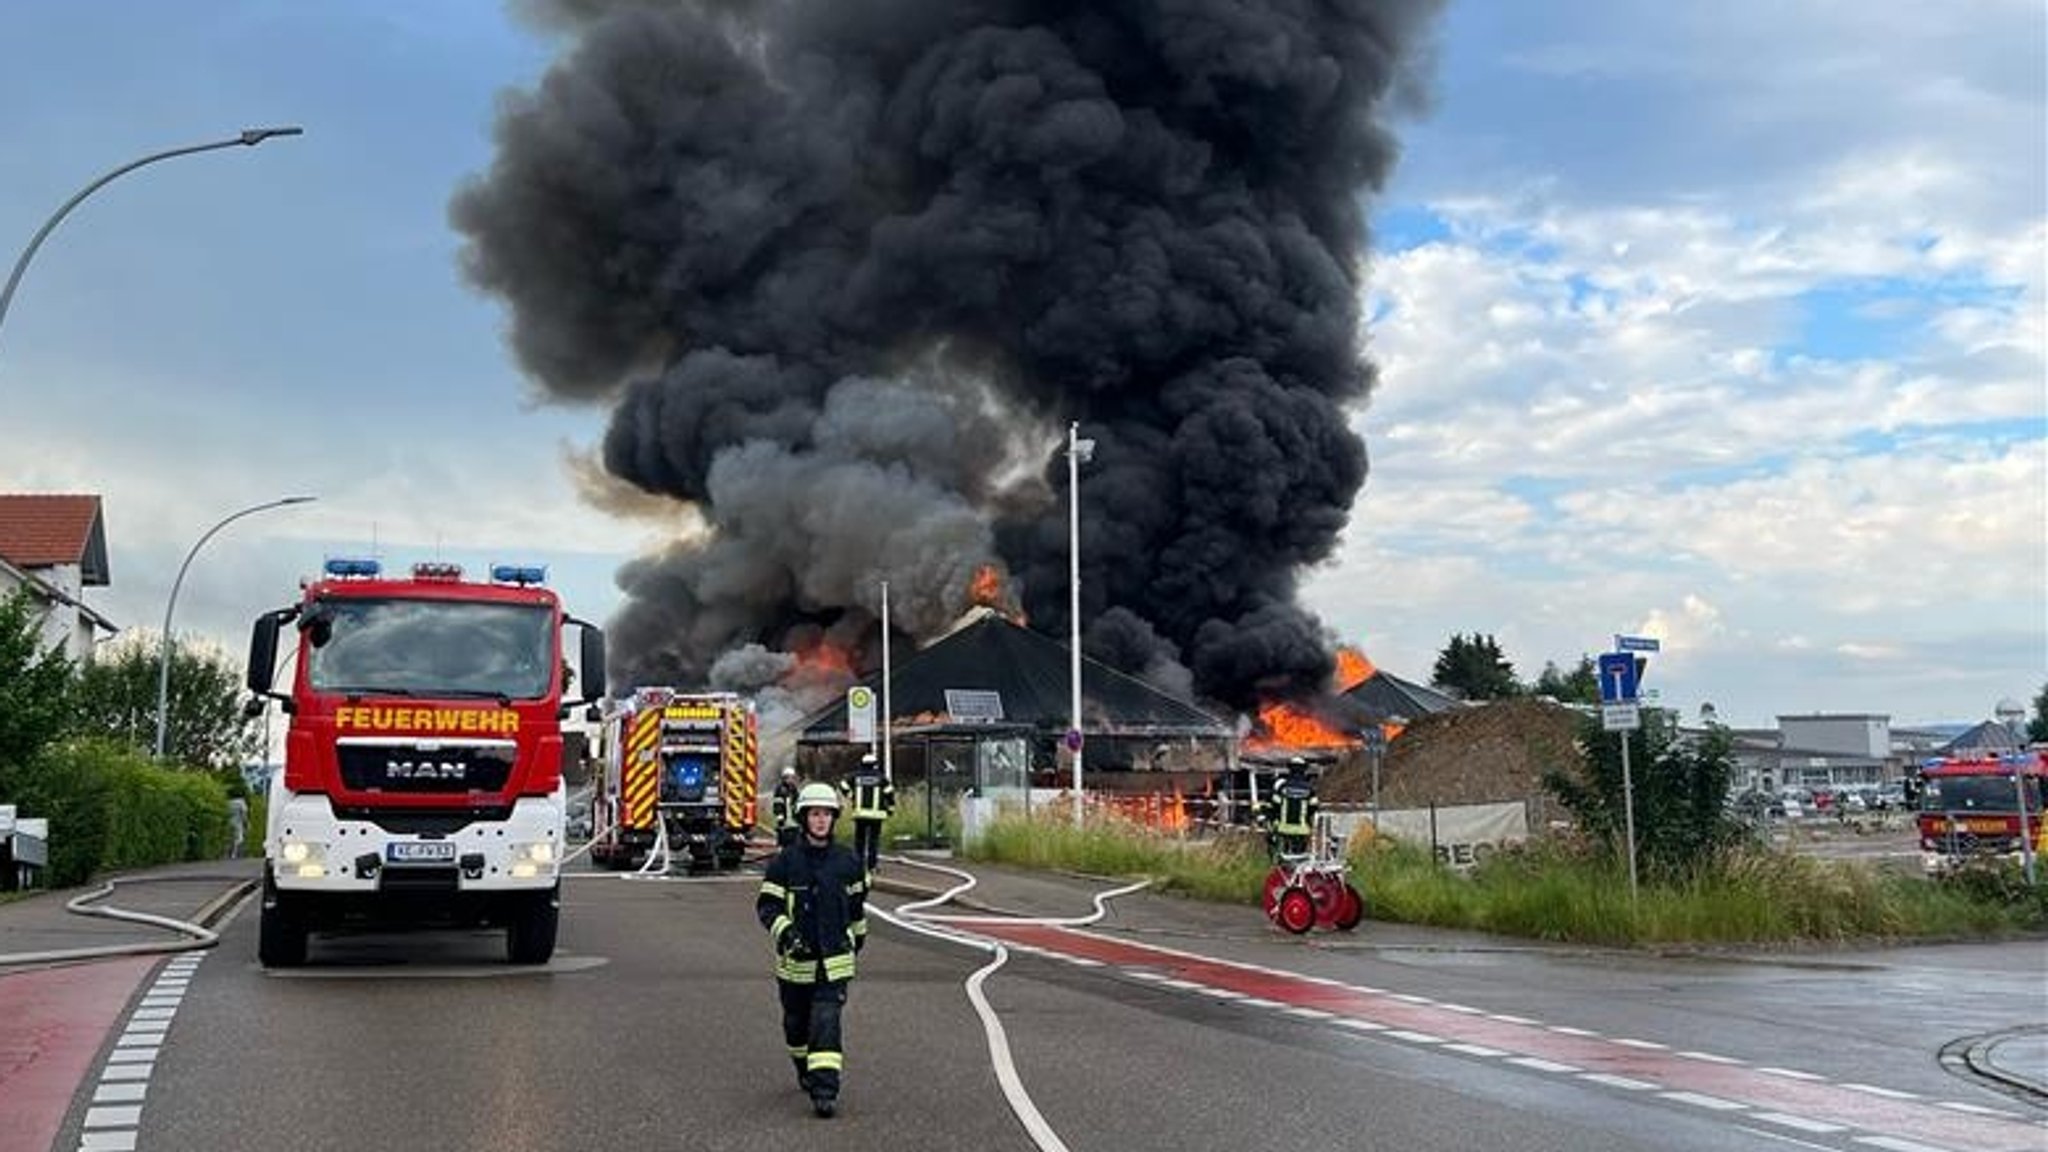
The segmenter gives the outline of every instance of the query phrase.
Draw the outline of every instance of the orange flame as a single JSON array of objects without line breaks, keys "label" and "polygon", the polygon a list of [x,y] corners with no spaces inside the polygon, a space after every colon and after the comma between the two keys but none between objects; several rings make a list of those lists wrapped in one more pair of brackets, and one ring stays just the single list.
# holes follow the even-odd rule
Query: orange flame
[{"label": "orange flame", "polygon": [[978,568],[972,578],[969,591],[970,604],[999,608],[1003,599],[1003,582],[1001,572],[992,564],[985,564]]},{"label": "orange flame", "polygon": [[1155,831],[1178,835],[1186,834],[1196,821],[1194,806],[1177,785],[1171,793],[1107,794],[1091,797],[1098,807],[1129,823]]},{"label": "orange flame", "polygon": [[1349,690],[1375,674],[1376,668],[1372,661],[1361,651],[1349,646],[1341,646],[1336,653],[1336,667],[1333,679],[1333,691],[1340,694]]},{"label": "orange flame", "polygon": [[985,564],[977,568],[970,582],[968,596],[970,606],[986,607],[1017,624],[1027,624],[1025,616],[1011,592],[1003,569],[994,564]]},{"label": "orange flame", "polygon": [[1262,705],[1259,710],[1260,729],[1244,742],[1247,749],[1348,747],[1360,742],[1357,736],[1332,727],[1320,718],[1284,702],[1273,702]]},{"label": "orange flame", "polygon": [[794,653],[798,663],[793,675],[811,678],[823,679],[834,677],[855,678],[852,653],[822,640],[811,645],[798,647]]}]

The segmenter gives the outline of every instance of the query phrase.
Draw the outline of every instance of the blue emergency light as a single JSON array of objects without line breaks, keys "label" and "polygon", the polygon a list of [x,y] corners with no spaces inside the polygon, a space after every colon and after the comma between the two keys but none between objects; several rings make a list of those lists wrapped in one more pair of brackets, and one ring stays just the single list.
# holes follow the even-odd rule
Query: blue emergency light
[{"label": "blue emergency light", "polygon": [[500,564],[492,567],[490,576],[494,582],[522,585],[536,585],[546,582],[546,566]]},{"label": "blue emergency light", "polygon": [[381,574],[381,563],[375,559],[361,558],[330,558],[325,562],[324,571],[329,577],[344,578],[374,578]]}]

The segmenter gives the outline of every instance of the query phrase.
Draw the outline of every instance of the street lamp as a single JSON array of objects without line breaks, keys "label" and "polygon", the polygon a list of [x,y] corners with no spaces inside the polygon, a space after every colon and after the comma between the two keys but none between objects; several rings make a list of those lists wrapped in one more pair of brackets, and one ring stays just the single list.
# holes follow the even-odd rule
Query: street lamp
[{"label": "street lamp", "polygon": [[303,495],[281,498],[244,508],[222,519],[206,531],[187,553],[177,573],[166,607],[160,644],[160,662],[156,712],[155,757],[160,760],[165,756],[168,712],[167,707],[168,683],[172,644],[172,617],[177,597],[187,570],[198,552],[208,540],[232,522],[255,513],[286,506],[313,502],[317,497]]},{"label": "street lamp", "polygon": [[1072,781],[1074,822],[1077,828],[1083,824],[1083,754],[1081,669],[1082,663],[1078,491],[1079,464],[1091,460],[1095,441],[1078,437],[1078,422],[1071,422],[1066,452],[1069,463],[1070,593],[1070,662],[1071,726],[1066,738],[1072,757]]},{"label": "street lamp", "polygon": [[272,137],[301,135],[304,129],[294,126],[246,129],[228,139],[162,151],[129,162],[106,173],[88,184],[65,201],[40,227],[16,261],[0,295],[0,326],[4,323],[9,307],[27,267],[46,238],[67,215],[92,193],[120,176],[151,163],[194,153],[241,146],[254,146]]}]

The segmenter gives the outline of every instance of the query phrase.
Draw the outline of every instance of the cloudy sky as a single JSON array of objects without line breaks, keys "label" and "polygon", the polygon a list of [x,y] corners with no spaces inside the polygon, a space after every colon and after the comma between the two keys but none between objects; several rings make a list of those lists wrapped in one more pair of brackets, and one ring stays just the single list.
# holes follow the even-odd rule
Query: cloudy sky
[{"label": "cloudy sky", "polygon": [[[1366,311],[1382,384],[1356,418],[1373,463],[1338,561],[1310,580],[1310,605],[1386,669],[1421,680],[1451,633],[1493,634],[1523,676],[1606,648],[1617,631],[1662,638],[1648,684],[1690,716],[1706,701],[1742,726],[1809,711],[1883,712],[1898,724],[1983,719],[2003,697],[2030,701],[2048,677],[2048,404],[2043,278],[2048,278],[2048,32],[2038,0],[1878,6],[1807,0],[1694,5],[1452,2],[1441,28],[1433,105],[1401,129],[1407,156],[1380,202]],[[411,5],[93,2],[12,8],[0,48],[0,243],[9,261],[51,211],[95,175],[140,155],[268,124],[303,124],[305,137],[172,160],[124,177],[89,199],[44,245],[0,331],[0,491],[89,491],[104,495],[114,583],[91,599],[125,628],[155,629],[185,550],[228,512],[285,494],[317,494],[318,503],[243,519],[206,545],[180,593],[175,627],[240,651],[248,622],[331,554],[546,562],[578,614],[603,619],[620,601],[610,573],[661,533],[580,501],[574,468],[603,430],[602,412],[540,405],[504,350],[502,312],[461,285],[445,206],[460,182],[487,166],[497,94],[533,82],[559,47],[490,0]]]}]

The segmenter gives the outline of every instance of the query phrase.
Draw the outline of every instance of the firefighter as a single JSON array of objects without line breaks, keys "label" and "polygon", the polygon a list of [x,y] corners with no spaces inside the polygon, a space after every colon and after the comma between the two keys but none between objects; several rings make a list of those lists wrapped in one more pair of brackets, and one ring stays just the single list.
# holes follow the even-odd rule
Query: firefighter
[{"label": "firefighter", "polygon": [[771,813],[778,849],[787,848],[797,840],[800,831],[795,806],[799,793],[799,785],[796,771],[793,766],[785,766],[781,771],[779,781],[772,794]]},{"label": "firefighter", "polygon": [[884,823],[893,812],[895,800],[893,784],[880,768],[875,753],[866,753],[852,776],[840,782],[840,794],[851,806],[854,825],[854,850],[870,873],[878,869],[879,847]]},{"label": "firefighter", "polygon": [[1276,783],[1274,790],[1265,803],[1265,814],[1269,823],[1269,830],[1279,854],[1301,854],[1306,852],[1319,808],[1319,803],[1313,783],[1308,779],[1306,761],[1300,757],[1293,757],[1290,761],[1284,777]]},{"label": "firefighter", "polygon": [[833,840],[833,828],[842,804],[831,785],[815,782],[801,788],[794,808],[802,831],[796,843],[780,851],[769,863],[757,897],[756,916],[772,936],[777,957],[776,974],[784,1036],[801,1088],[809,1095],[816,1117],[833,1117],[842,1080],[841,1018],[857,955],[865,944],[865,872],[854,852]]}]

